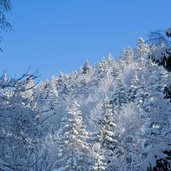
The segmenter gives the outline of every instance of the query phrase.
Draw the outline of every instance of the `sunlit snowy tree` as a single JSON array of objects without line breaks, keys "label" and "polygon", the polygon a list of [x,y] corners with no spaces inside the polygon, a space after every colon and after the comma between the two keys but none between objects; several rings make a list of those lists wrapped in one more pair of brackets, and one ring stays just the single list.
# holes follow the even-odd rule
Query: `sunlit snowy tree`
[{"label": "sunlit snowy tree", "polygon": [[85,129],[83,125],[82,115],[80,109],[79,111],[79,106],[77,102],[73,101],[71,105],[68,106],[66,114],[62,120],[62,125],[61,129],[60,138],[59,137],[60,144],[59,149],[60,147],[59,154],[59,159],[56,164],[57,170],[69,170],[78,171],[85,170],[89,170],[89,165],[90,159],[88,155],[89,155],[89,145],[87,142],[88,137],[88,133]]}]

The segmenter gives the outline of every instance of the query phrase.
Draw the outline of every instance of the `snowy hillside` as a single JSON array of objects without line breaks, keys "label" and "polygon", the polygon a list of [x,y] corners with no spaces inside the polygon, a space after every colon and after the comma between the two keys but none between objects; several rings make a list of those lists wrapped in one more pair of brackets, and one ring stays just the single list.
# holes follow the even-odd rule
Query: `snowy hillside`
[{"label": "snowy hillside", "polygon": [[133,49],[128,47],[122,51],[120,57],[114,60],[110,54],[91,67],[87,60],[82,67],[78,70],[68,74],[61,73],[57,76],[53,76],[50,80],[40,82],[39,84],[34,86],[33,79],[34,75],[25,74],[22,79],[10,79],[5,75],[1,78],[0,87],[0,148],[0,170],[11,171],[15,170],[20,171],[82,171],[95,170],[100,171],[104,170],[109,171],[142,171],[156,166],[156,161],[167,156],[168,153],[161,151],[171,151],[171,105],[169,97],[169,87],[171,84],[171,74],[164,65],[159,65],[159,59],[161,59],[161,51],[167,51],[169,47],[160,47],[145,43],[141,37],[137,42],[137,46]]}]

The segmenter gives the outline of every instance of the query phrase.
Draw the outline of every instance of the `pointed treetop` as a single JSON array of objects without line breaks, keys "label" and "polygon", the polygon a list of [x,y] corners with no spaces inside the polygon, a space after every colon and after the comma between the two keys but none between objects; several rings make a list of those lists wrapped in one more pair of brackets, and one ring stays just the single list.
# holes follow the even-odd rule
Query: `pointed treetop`
[{"label": "pointed treetop", "polygon": [[107,58],[109,61],[113,61],[113,57],[111,53],[109,51]]},{"label": "pointed treetop", "polygon": [[82,69],[82,73],[85,74],[89,73],[89,72],[91,68],[89,64],[89,62],[87,58],[86,59],[83,65]]},{"label": "pointed treetop", "polygon": [[122,50],[120,58],[123,60],[127,60],[125,61],[130,62],[132,60],[133,56],[133,52],[130,46],[128,44],[127,48]]},{"label": "pointed treetop", "polygon": [[146,41],[141,37],[139,37],[138,42],[139,43],[144,43]]}]

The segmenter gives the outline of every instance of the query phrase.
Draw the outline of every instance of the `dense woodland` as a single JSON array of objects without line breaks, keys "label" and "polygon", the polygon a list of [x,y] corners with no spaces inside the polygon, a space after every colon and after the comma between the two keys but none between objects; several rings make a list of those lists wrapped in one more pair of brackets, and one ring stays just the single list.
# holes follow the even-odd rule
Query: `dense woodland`
[{"label": "dense woodland", "polygon": [[171,83],[169,58],[170,60],[170,48],[166,46],[164,41],[159,45],[148,43],[147,45],[141,37],[137,43],[136,47],[132,49],[128,47],[122,51],[120,57],[114,60],[110,54],[105,58],[101,59],[98,63],[92,66],[86,60],[82,67],[78,70],[68,74],[61,73],[57,76],[53,76],[50,80],[44,81],[34,84],[37,72],[30,74],[27,72],[20,78],[9,78],[5,73],[0,79],[0,170],[5,171],[56,171],[67,170],[80,171],[95,170],[100,171],[104,170],[109,171],[130,171],[157,170],[157,167],[164,171],[171,169],[171,108],[170,87]]},{"label": "dense woodland", "polygon": [[[0,78],[0,171],[171,171],[171,45],[170,41],[171,33],[171,29],[167,29],[166,34],[158,32],[152,32],[146,42],[140,37],[135,48],[128,47],[123,50],[118,58],[113,58],[111,54],[104,58],[92,67],[87,60],[78,70],[68,74],[61,73],[46,81],[37,82],[38,72],[29,73],[29,70],[19,78],[11,78],[5,73]],[[11,9],[10,0],[2,0],[0,3],[0,26],[2,29],[10,26],[5,17],[4,13]]]}]

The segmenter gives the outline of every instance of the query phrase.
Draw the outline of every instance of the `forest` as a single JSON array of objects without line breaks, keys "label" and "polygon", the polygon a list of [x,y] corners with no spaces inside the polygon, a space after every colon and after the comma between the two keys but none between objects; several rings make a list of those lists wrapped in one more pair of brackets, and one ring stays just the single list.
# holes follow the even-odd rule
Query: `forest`
[{"label": "forest", "polygon": [[[103,58],[94,65],[90,65],[87,59],[78,70],[67,74],[63,73],[53,76],[49,80],[37,82],[39,75],[38,71],[32,72],[26,71],[21,77],[17,78],[9,77],[7,73],[1,75],[0,80],[0,171],[171,171],[171,45],[170,41],[171,33],[171,29],[167,29],[165,33],[155,32],[151,32],[148,40],[139,38],[135,47],[126,47],[120,54],[119,58],[113,58],[111,54]],[[0,8],[8,11],[9,7],[1,3],[9,1],[0,1],[2,8]],[[4,27],[9,26],[4,17],[0,21]]]},{"label": "forest", "polygon": [[9,78],[5,73],[0,79],[0,145],[0,170],[5,171],[10,171],[14,170],[21,171],[49,171],[72,170],[76,171],[91,170],[127,171],[156,170],[158,166],[162,171],[170,170],[171,146],[171,92],[170,62],[170,47],[165,46],[164,41],[158,46],[155,44],[148,44],[140,37],[134,50],[129,47],[125,48],[118,59],[112,59],[111,53],[93,66],[89,65],[88,61],[78,70],[68,74],[61,73],[46,81],[41,81],[35,85],[34,80],[39,76],[37,72],[30,74],[29,71],[24,74],[19,78]]}]

